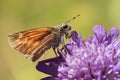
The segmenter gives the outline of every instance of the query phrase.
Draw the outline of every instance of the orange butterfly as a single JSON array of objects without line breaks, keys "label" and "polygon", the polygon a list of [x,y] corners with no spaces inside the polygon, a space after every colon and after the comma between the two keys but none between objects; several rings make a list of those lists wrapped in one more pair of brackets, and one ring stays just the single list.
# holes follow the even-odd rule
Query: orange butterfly
[{"label": "orange butterfly", "polygon": [[46,27],[33,29],[29,30],[23,31],[9,35],[8,38],[9,43],[11,47],[17,50],[25,55],[26,55],[29,57],[33,56],[32,57],[32,61],[35,61],[42,56],[43,53],[47,50],[52,47],[55,52],[55,47],[56,49],[59,45],[64,34],[67,38],[70,30],[71,30],[71,26],[67,24],[69,22],[79,16],[78,14],[77,16],[72,18],[72,19],[68,21],[64,24],[58,26],[54,28],[52,27]]}]

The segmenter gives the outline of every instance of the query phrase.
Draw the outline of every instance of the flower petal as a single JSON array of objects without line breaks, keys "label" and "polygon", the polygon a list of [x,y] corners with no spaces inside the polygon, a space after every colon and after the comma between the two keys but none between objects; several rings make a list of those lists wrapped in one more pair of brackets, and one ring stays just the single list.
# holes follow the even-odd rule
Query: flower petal
[{"label": "flower petal", "polygon": [[80,43],[80,37],[79,39],[78,35],[76,31],[71,31],[71,37],[73,41],[79,45]]},{"label": "flower petal", "polygon": [[55,76],[57,76],[58,72],[57,70],[58,68],[59,60],[61,60],[60,57],[56,57],[58,58],[54,58],[42,61],[39,62],[36,67],[37,70],[43,72],[43,73]]},{"label": "flower petal", "polygon": [[114,27],[115,28],[111,28],[110,33],[108,34],[110,34],[112,39],[114,39],[118,37],[119,33],[119,29],[118,29]]},{"label": "flower petal", "polygon": [[94,39],[97,39],[99,43],[101,43],[105,40],[106,36],[106,30],[104,29],[105,28],[99,25],[97,25],[93,28],[94,34]]},{"label": "flower petal", "polygon": [[120,61],[119,61],[114,68],[114,71],[120,72]]},{"label": "flower petal", "polygon": [[118,29],[114,27],[113,29],[112,27],[109,33],[107,38],[108,42],[108,44],[111,43],[112,40],[117,38],[119,35],[119,29]]},{"label": "flower petal", "polygon": [[61,80],[54,77],[50,76],[51,77],[47,77],[40,80]]},{"label": "flower petal", "polygon": [[120,39],[116,40],[113,44],[113,45],[116,49],[120,49]]},{"label": "flower petal", "polygon": [[65,47],[67,51],[71,56],[72,54],[73,46],[72,45],[68,43],[68,44],[65,45]]},{"label": "flower petal", "polygon": [[92,41],[93,37],[89,35],[86,41],[88,41],[90,44]]}]

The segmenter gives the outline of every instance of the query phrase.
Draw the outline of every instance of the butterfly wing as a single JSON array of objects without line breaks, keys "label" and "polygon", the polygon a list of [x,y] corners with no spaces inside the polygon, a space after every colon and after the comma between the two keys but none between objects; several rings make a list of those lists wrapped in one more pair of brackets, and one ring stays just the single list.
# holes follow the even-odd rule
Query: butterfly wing
[{"label": "butterfly wing", "polygon": [[38,46],[33,52],[33,54],[36,53],[32,58],[32,60],[33,62],[40,58],[44,52],[48,49],[52,47],[54,47],[55,44],[59,44],[59,42],[56,42],[56,38],[59,38],[54,34],[50,34],[48,35],[44,38],[42,39],[40,43],[42,44],[38,45]]},{"label": "butterfly wing", "polygon": [[[44,28],[38,28],[25,31],[23,31],[16,33],[13,34],[8,36],[8,40],[11,47],[26,55],[31,56],[29,55],[33,55],[33,56],[39,52],[41,53],[39,54],[43,54],[42,52],[44,51],[42,50],[46,48],[45,44],[46,45],[56,36],[53,34],[51,35],[51,39],[49,35],[53,32],[55,28],[47,27]],[[50,45],[49,47],[51,47]]]}]

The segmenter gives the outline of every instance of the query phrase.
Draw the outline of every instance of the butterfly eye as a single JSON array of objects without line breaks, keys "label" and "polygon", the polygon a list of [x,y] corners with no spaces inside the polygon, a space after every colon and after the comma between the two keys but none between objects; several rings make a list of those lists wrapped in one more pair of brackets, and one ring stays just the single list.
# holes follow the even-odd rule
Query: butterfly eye
[{"label": "butterfly eye", "polygon": [[64,29],[68,28],[68,25],[64,25],[63,27]]}]

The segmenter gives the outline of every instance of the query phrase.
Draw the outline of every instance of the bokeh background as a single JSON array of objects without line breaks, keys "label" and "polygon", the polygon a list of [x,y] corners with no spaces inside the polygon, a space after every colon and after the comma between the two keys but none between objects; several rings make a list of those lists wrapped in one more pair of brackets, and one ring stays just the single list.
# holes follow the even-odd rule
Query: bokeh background
[{"label": "bokeh background", "polygon": [[[83,38],[85,39],[89,34],[93,34],[92,31],[93,26],[96,26],[94,25],[99,24],[103,26],[108,30],[112,27],[114,26],[116,27],[120,27],[120,0],[0,0],[0,80],[39,80],[47,75],[44,74],[39,72],[35,69],[37,62],[33,63],[29,60],[26,60],[24,56],[20,53],[12,49],[11,48],[8,43],[7,38],[8,34],[20,31],[29,29],[34,28],[49,26],[55,26],[65,22],[74,16],[78,14],[80,14],[80,18],[79,16],[76,20],[71,21],[70,24],[71,24],[73,29],[79,31],[77,32],[82,32]],[[50,50],[46,52],[46,54],[40,60],[47,58],[54,57],[53,51],[51,50]]]}]

